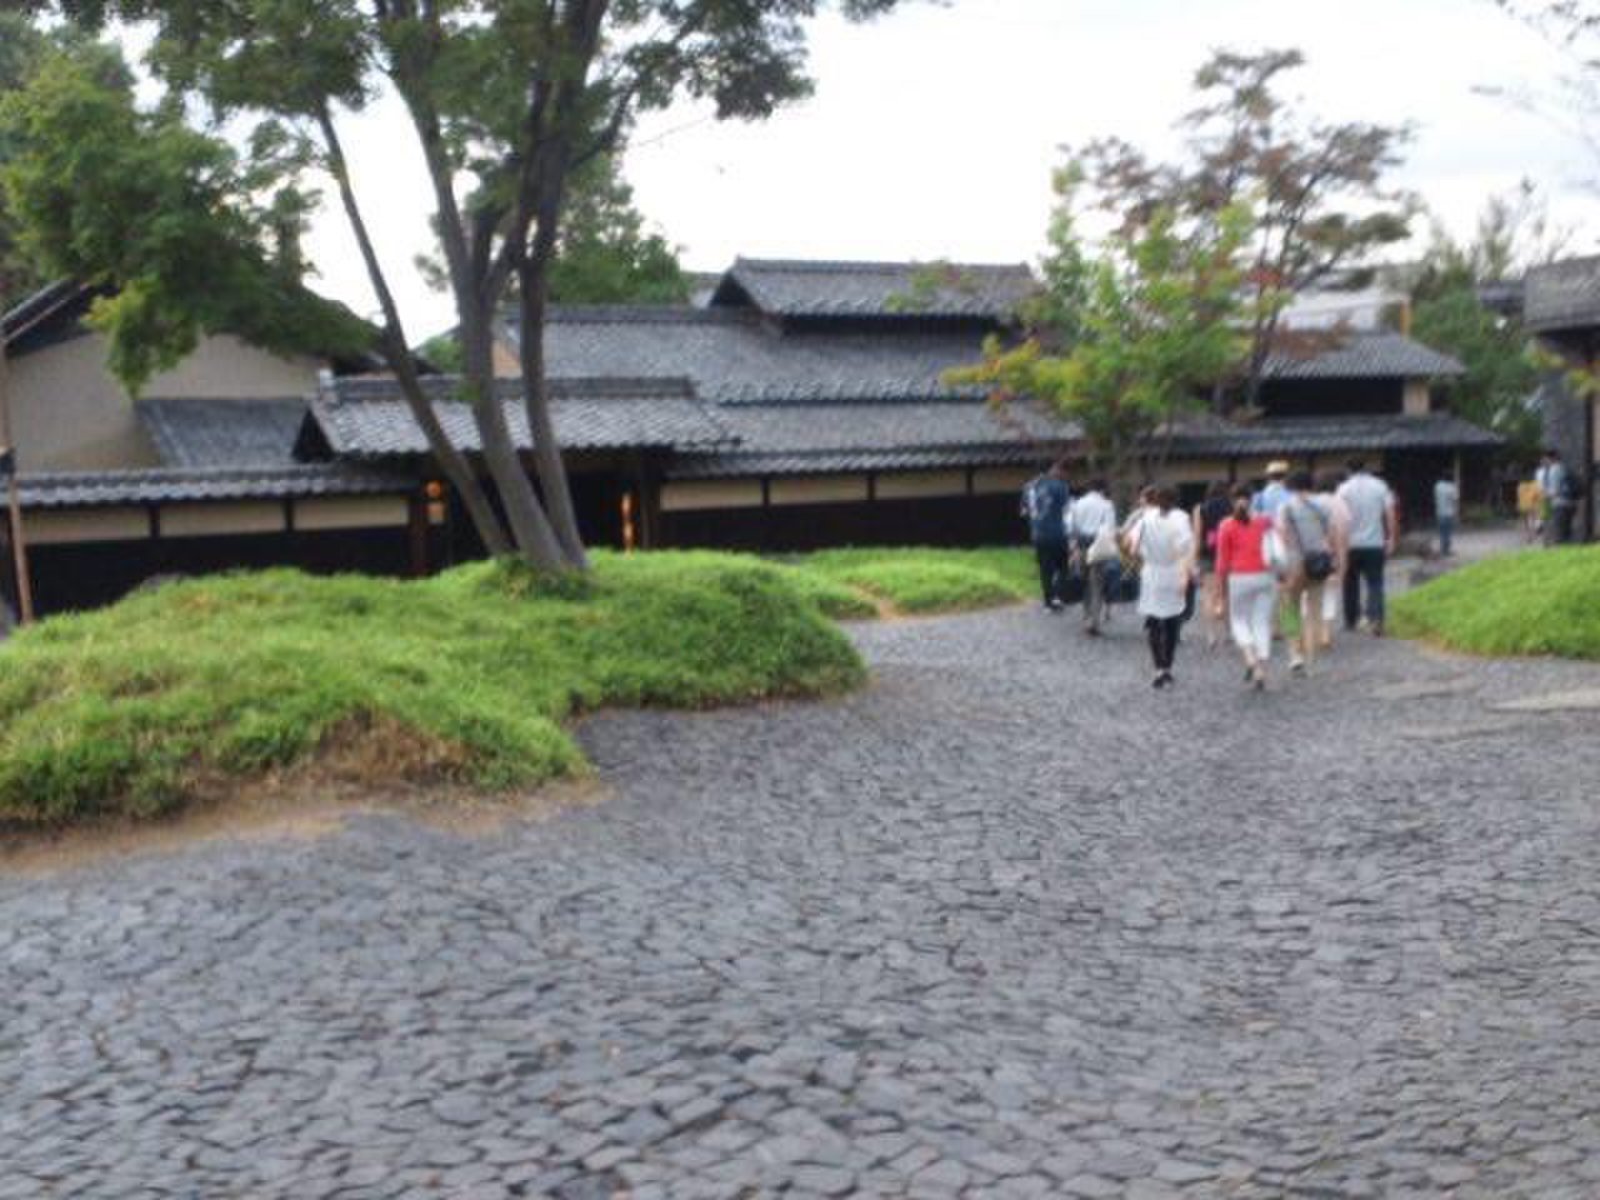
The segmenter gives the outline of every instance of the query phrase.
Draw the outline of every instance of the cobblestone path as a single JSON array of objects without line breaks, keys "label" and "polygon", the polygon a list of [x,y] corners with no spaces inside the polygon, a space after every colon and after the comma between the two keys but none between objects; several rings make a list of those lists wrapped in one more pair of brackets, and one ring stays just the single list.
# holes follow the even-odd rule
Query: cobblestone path
[{"label": "cobblestone path", "polygon": [[584,735],[615,794],[601,805],[471,838],[377,816],[317,842],[215,843],[41,877],[0,877],[0,1197],[1000,1196],[1596,1197],[1600,1183],[1600,713],[1496,711],[1497,701],[1594,687],[1600,673],[1568,664],[1470,663],[1366,638],[1343,645],[1319,676],[1258,697],[1241,689],[1232,657],[1185,646],[1175,692],[1152,693],[1128,615],[1103,643],[1082,640],[1072,622],[1016,611],[860,630],[878,682],[848,701],[709,714],[616,714],[593,720]]}]

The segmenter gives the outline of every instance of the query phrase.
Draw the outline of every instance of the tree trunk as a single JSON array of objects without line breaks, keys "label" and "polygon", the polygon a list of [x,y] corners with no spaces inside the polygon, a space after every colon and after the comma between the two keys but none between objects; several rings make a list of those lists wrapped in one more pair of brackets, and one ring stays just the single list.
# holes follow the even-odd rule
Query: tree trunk
[{"label": "tree trunk", "polygon": [[543,343],[547,287],[544,264],[526,260],[519,269],[521,329],[520,348],[523,399],[533,443],[535,464],[554,529],[567,562],[574,568],[587,569],[588,563],[571,496],[570,485],[557,438],[550,406]]},{"label": "tree trunk", "polygon": [[378,258],[350,180],[346,158],[330,112],[325,109],[317,116],[329,164],[385,321],[384,354],[414,419],[418,422],[441,469],[462,500],[486,550],[492,555],[508,554],[513,546],[468,461],[448,438],[418,378],[397,307]]},{"label": "tree trunk", "polygon": [[515,447],[496,386],[493,369],[492,334],[486,307],[480,303],[473,311],[462,311],[461,339],[464,358],[463,388],[470,403],[481,441],[484,460],[495,483],[521,558],[539,570],[560,570],[568,565],[560,544],[545,513]]}]

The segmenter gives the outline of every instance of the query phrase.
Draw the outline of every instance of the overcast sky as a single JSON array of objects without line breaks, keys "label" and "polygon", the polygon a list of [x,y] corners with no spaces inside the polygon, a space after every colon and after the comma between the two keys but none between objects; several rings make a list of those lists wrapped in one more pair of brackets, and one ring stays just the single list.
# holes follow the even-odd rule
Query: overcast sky
[{"label": "overcast sky", "polygon": [[[1191,105],[1189,78],[1212,48],[1299,47],[1310,62],[1288,79],[1291,92],[1322,119],[1413,123],[1417,134],[1396,181],[1417,191],[1447,226],[1466,234],[1487,197],[1529,177],[1550,195],[1555,216],[1579,229],[1573,250],[1588,251],[1600,240],[1600,202],[1584,190],[1585,179],[1600,171],[1555,123],[1474,91],[1484,85],[1535,86],[1563,70],[1558,52],[1485,0],[950,0],[942,5],[915,3],[863,27],[825,18],[813,28],[814,98],[758,125],[722,124],[688,105],[645,118],[637,131],[625,165],[644,214],[682,249],[685,266],[719,270],[736,256],[1034,262],[1040,252],[1050,200],[1049,173],[1062,145],[1112,133],[1156,151],[1174,146],[1173,121]],[[450,303],[420,284],[410,260],[428,246],[426,184],[397,113],[382,109],[351,124],[356,174],[415,341],[453,324]],[[368,314],[374,308],[341,214],[330,207],[317,219],[308,248],[320,271],[319,287]]]}]

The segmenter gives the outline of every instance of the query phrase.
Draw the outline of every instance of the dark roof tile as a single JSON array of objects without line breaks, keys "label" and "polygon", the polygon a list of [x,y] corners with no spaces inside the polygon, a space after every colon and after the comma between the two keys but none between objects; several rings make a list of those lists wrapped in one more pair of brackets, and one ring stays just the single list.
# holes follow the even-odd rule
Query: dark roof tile
[{"label": "dark roof tile", "polygon": [[143,398],[136,402],[137,416],[165,465],[173,467],[285,466],[293,463],[293,445],[307,413],[307,401],[292,397],[271,400]]},{"label": "dark roof tile", "polygon": [[22,503],[30,509],[132,505],[200,501],[279,499],[402,493],[415,488],[417,480],[411,474],[336,462],[268,468],[180,469],[165,468],[100,472],[23,474],[19,478]]},{"label": "dark roof tile", "polygon": [[1524,322],[1528,328],[1537,332],[1554,332],[1600,325],[1600,255],[1569,259],[1532,268],[1527,273],[1524,283]]},{"label": "dark roof tile", "polygon": [[778,317],[957,318],[999,320],[1007,319],[1021,302],[1038,288],[1027,264],[895,263],[750,259],[738,258],[713,296],[713,304],[738,303],[744,296],[765,314]]},{"label": "dark roof tile", "polygon": [[1400,334],[1389,332],[1357,332],[1346,335],[1330,347],[1304,354],[1279,353],[1270,357],[1266,365],[1266,378],[1273,380],[1329,380],[1383,378],[1429,378],[1459,376],[1465,371],[1457,360]]},{"label": "dark roof tile", "polygon": [[[565,450],[648,448],[688,450],[713,448],[730,442],[730,435],[697,398],[686,379],[640,378],[551,379],[552,412],[558,439]],[[341,379],[311,402],[311,417],[333,455],[356,459],[427,454],[427,442],[393,380],[386,376]],[[469,405],[457,397],[459,382],[455,377],[434,377],[423,381],[448,436],[457,447],[471,454],[482,450],[477,428]],[[518,449],[532,448],[518,379],[498,381],[499,402]]]}]

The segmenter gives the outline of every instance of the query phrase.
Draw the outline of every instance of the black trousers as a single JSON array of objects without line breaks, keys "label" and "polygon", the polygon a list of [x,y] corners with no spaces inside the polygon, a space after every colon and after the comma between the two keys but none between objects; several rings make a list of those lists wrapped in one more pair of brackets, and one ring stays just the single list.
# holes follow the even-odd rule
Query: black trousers
[{"label": "black trousers", "polygon": [[1035,542],[1034,546],[1038,566],[1043,601],[1047,604],[1058,604],[1063,602],[1063,586],[1068,558],[1067,544],[1064,540],[1056,542]]},{"label": "black trousers", "polygon": [[1145,626],[1154,668],[1159,671],[1168,671],[1172,669],[1180,640],[1183,619],[1181,615],[1168,618],[1149,616],[1145,617]]},{"label": "black trousers", "polygon": [[1348,568],[1343,579],[1343,613],[1346,630],[1355,630],[1361,615],[1361,588],[1364,581],[1366,589],[1366,617],[1374,625],[1382,625],[1385,615],[1385,574],[1386,554],[1382,548],[1354,548],[1348,552]]}]

